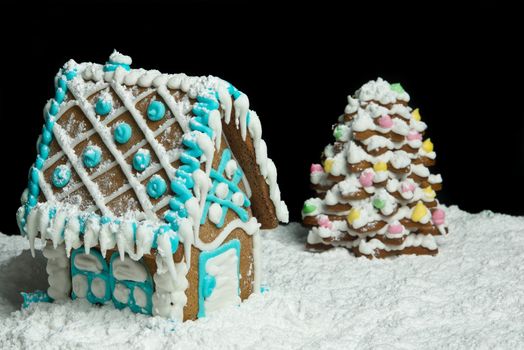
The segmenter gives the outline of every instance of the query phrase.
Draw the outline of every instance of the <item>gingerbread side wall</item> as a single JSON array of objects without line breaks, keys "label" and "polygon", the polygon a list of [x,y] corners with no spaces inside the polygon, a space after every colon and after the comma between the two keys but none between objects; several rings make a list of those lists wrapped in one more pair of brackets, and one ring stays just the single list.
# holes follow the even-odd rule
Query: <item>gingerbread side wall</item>
[{"label": "gingerbread side wall", "polygon": [[[269,229],[277,227],[279,222],[277,218],[275,207],[270,197],[269,187],[264,178],[260,173],[259,167],[256,161],[256,155],[255,150],[251,136],[247,133],[246,139],[243,141],[240,130],[236,126],[233,120],[228,124],[222,118],[222,127],[230,148],[243,170],[251,188],[251,208],[254,215],[260,224],[262,229]],[[234,105],[233,104],[231,115],[235,115]]]}]

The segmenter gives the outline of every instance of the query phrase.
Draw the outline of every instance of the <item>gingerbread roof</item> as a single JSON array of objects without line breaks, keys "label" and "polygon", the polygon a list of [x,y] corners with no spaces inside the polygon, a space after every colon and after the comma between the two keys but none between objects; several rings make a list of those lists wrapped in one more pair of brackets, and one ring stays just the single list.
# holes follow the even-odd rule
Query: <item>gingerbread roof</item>
[{"label": "gingerbread roof", "polygon": [[[98,221],[126,222],[135,227],[141,222],[147,222],[156,230],[178,232],[184,221],[203,224],[208,219],[220,227],[228,211],[233,211],[243,221],[249,221],[248,207],[264,228],[288,221],[287,207],[280,197],[275,164],[268,158],[266,145],[262,137],[261,122],[255,111],[250,110],[248,97],[226,81],[212,76],[192,77],[182,74],[163,74],[156,70],[131,69],[132,59],[115,51],[106,64],[67,62],[55,78],[56,94],[44,107],[45,123],[38,144],[38,156],[30,171],[28,188],[24,193],[17,216],[21,232],[35,238],[37,234],[56,240],[72,225],[82,234],[95,216]],[[50,229],[49,221],[62,221],[61,230]],[[226,149],[220,149],[224,137]]]}]

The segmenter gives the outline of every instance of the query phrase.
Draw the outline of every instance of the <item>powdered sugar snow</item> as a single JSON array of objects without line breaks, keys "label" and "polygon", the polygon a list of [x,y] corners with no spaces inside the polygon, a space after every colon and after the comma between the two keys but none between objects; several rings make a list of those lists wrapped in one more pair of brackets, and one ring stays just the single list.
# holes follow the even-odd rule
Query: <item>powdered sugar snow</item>
[{"label": "powdered sugar snow", "polygon": [[115,349],[176,348],[354,348],[515,348],[524,346],[524,219],[488,212],[472,215],[451,206],[448,210],[451,234],[441,239],[439,256],[404,256],[386,260],[372,260],[354,257],[342,248],[320,253],[304,252],[305,231],[299,224],[291,224],[262,234],[264,271],[269,292],[253,296],[239,307],[233,307],[198,321],[179,324],[157,317],[153,318],[117,310],[111,306],[95,307],[81,300],[57,304],[40,303],[21,311],[19,292],[45,288],[44,258],[39,254],[34,260],[29,256],[27,241],[20,237],[10,237],[0,234],[0,348],[74,349],[111,347]]}]

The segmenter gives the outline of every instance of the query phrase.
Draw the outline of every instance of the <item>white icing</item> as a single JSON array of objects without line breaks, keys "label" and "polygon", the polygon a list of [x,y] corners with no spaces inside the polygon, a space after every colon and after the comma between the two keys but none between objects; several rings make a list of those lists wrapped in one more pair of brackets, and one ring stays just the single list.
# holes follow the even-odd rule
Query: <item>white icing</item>
[{"label": "white icing", "polygon": [[411,160],[409,156],[406,152],[400,150],[395,152],[394,152],[392,157],[390,160],[392,166],[397,169],[401,169],[405,168],[411,164]]},{"label": "white icing", "polygon": [[353,98],[350,96],[347,97],[348,102],[347,106],[345,108],[345,113],[347,114],[351,114],[357,111],[357,110],[359,106],[359,102],[358,100]]},{"label": "white icing", "polygon": [[49,287],[47,291],[48,295],[55,300],[63,300],[69,298],[69,294],[71,289],[70,266],[70,261],[66,254],[64,244],[60,245],[55,248],[50,242],[47,242],[43,250],[43,254],[47,259],[46,271],[48,276]]},{"label": "white icing", "polygon": [[215,277],[216,285],[211,294],[211,295],[204,300],[204,304],[206,315],[229,305],[237,305],[240,303],[239,288],[239,284],[238,257],[234,248],[231,248],[223,253],[207,260],[205,267],[206,274]]},{"label": "white icing", "polygon": [[398,93],[392,90],[390,84],[379,77],[376,81],[370,81],[362,86],[355,94],[358,99],[362,101],[371,101],[369,100],[377,101],[383,104],[388,104],[396,102],[396,100],[409,101],[409,96],[406,92]]},{"label": "white icing", "polygon": [[72,290],[78,298],[86,298],[87,294],[89,288],[87,278],[86,276],[81,274],[76,274],[72,279]]},{"label": "white icing", "polygon": [[124,55],[119,52],[116,50],[115,49],[111,55],[110,54],[109,60],[112,62],[117,63],[130,65],[132,64],[132,60],[130,56]]},{"label": "white icing", "polygon": [[84,271],[88,271],[97,273],[101,272],[103,268],[101,262],[93,255],[88,254],[84,254],[78,253],[80,254],[76,254],[74,261],[74,266],[79,269]]},{"label": "white icing", "polygon": [[112,264],[112,268],[113,274],[117,280],[125,280],[139,282],[145,282],[147,278],[148,274],[144,266],[140,263],[129,258],[124,258],[123,260],[117,259],[113,260]]},{"label": "white icing", "polygon": [[217,224],[220,222],[222,215],[223,211],[221,206],[217,203],[214,203],[210,205],[208,212],[209,220],[215,224]]},{"label": "white icing", "polygon": [[113,291],[113,297],[118,301],[122,303],[127,304],[129,300],[130,291],[124,284],[118,283],[115,287]]}]

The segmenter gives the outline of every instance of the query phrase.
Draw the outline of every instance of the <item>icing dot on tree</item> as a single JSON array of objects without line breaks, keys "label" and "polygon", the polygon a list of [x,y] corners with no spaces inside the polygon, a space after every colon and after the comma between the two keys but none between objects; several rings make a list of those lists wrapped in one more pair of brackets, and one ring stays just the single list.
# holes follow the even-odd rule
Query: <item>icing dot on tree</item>
[{"label": "icing dot on tree", "polygon": [[167,186],[165,181],[162,177],[158,175],[154,175],[149,181],[146,187],[147,194],[151,197],[151,198],[156,199],[160,198],[166,191],[167,190]]},{"label": "icing dot on tree", "polygon": [[68,165],[60,165],[55,168],[55,169],[52,176],[52,181],[53,185],[57,188],[62,188],[66,186],[69,182],[71,177],[71,171]]},{"label": "icing dot on tree", "polygon": [[89,168],[93,168],[100,164],[102,156],[102,152],[98,146],[87,146],[84,151],[82,157],[84,165]]},{"label": "icing dot on tree", "polygon": [[158,101],[155,100],[150,103],[147,110],[147,115],[149,120],[153,121],[157,121],[161,120],[164,116],[166,111],[165,106],[162,102]]},{"label": "icing dot on tree", "polygon": [[115,128],[114,133],[114,138],[116,142],[120,144],[124,144],[130,140],[132,134],[132,130],[129,124],[122,122]]},{"label": "icing dot on tree", "polygon": [[150,164],[151,160],[151,156],[149,150],[145,149],[141,149],[136,152],[136,153],[133,158],[133,162],[132,163],[133,167],[136,171],[141,172],[145,170]]}]

